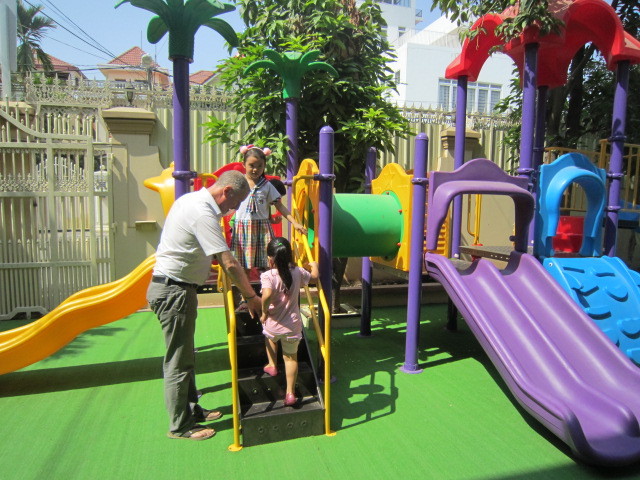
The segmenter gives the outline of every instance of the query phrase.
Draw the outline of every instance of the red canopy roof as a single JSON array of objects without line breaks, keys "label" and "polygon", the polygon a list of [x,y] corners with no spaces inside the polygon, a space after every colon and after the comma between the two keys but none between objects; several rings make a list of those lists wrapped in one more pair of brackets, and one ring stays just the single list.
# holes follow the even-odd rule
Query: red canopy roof
[{"label": "red canopy roof", "polygon": [[455,79],[466,74],[470,81],[475,81],[492,48],[497,47],[512,58],[522,74],[525,45],[531,43],[539,43],[538,64],[538,85],[555,87],[566,83],[569,65],[576,52],[584,45],[591,42],[598,48],[606,60],[609,69],[614,70],[618,62],[625,60],[635,63],[640,63],[640,42],[625,31],[618,16],[610,5],[602,0],[550,0],[549,9],[557,17],[563,21],[565,25],[560,33],[540,36],[537,27],[533,26],[528,28],[518,37],[506,43],[495,34],[495,29],[507,18],[517,15],[517,7],[512,7],[499,14],[487,14],[474,23],[471,30],[485,29],[472,40],[465,40],[461,54],[447,67],[445,78]]}]

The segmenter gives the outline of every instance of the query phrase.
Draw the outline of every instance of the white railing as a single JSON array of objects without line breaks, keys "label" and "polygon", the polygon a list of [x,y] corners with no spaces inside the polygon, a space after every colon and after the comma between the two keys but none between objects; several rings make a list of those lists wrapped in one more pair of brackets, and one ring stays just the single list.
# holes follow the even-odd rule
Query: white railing
[{"label": "white railing", "polygon": [[94,122],[78,114],[62,115],[58,122],[40,120],[34,108],[24,104],[14,105],[2,104],[0,108],[0,321],[21,314],[28,317],[48,312],[70,295],[81,289],[111,281],[113,272],[111,218],[111,171],[112,157],[110,146],[93,144],[93,135],[77,135]]}]

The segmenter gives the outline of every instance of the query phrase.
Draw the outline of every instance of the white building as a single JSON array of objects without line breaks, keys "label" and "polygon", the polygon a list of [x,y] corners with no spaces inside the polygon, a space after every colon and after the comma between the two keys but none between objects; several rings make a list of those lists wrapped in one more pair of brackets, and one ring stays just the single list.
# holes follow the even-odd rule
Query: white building
[{"label": "white building", "polygon": [[[455,110],[457,81],[445,79],[446,68],[461,53],[461,44],[458,34],[458,27],[444,16],[422,29],[416,29],[415,25],[422,20],[421,10],[416,10],[416,0],[379,0],[382,12],[387,24],[387,37],[395,50],[398,59],[389,66],[394,70],[398,91],[391,96],[397,103],[408,107],[439,108],[451,111]],[[508,56],[501,53],[494,53],[483,66],[477,81],[468,83],[467,108],[468,113],[490,113],[497,102],[509,94],[509,84],[515,66]]]}]

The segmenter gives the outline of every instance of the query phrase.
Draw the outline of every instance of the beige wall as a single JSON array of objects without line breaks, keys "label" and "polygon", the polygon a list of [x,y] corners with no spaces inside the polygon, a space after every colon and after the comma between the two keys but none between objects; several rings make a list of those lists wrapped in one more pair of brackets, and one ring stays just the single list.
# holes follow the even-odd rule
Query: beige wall
[{"label": "beige wall", "polygon": [[158,193],[143,186],[144,179],[158,175],[162,170],[158,148],[149,144],[149,139],[156,123],[155,114],[144,109],[120,107],[103,111],[103,117],[112,136],[114,160],[113,171],[115,242],[113,253],[115,260],[115,278],[120,278],[128,273],[144,259],[155,252],[164,219],[164,215]]},{"label": "beige wall", "polygon": [[[166,135],[159,135],[158,131],[164,131],[164,122],[151,111],[129,107],[119,107],[103,110],[103,117],[111,135],[114,155],[114,222],[116,226],[114,252],[115,264],[115,278],[119,278],[128,273],[145,258],[155,251],[164,219],[164,215],[158,193],[143,186],[144,179],[156,176],[167,166],[166,151],[164,155],[156,143],[162,142]],[[483,196],[480,229],[480,243],[487,245],[510,245],[509,236],[513,234],[514,222],[513,202],[509,197],[493,196]],[[430,165],[446,171],[453,169],[453,151],[455,131],[450,128],[441,130],[438,152],[430,161]],[[477,132],[469,130],[466,134],[465,160],[491,156],[485,153],[492,150],[493,146],[483,144],[484,137]],[[473,239],[467,228],[474,229],[474,215],[469,226],[467,220],[468,203],[465,196],[463,203],[462,245],[472,245]],[[391,283],[401,281],[397,275],[376,269],[373,280],[382,283]],[[358,281],[360,276],[360,260],[352,259],[347,274],[349,281]],[[475,196],[472,196],[471,213],[475,213]]]}]

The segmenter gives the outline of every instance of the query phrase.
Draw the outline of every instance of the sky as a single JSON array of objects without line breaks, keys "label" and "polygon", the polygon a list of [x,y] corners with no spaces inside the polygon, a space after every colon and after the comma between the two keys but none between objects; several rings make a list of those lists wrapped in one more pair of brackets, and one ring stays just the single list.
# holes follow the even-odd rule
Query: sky
[{"label": "sky", "polygon": [[[43,5],[43,13],[55,20],[59,25],[54,29],[49,29],[41,44],[44,51],[59,59],[77,66],[82,70],[89,79],[105,79],[97,69],[97,65],[106,63],[137,45],[153,57],[159,65],[171,71],[171,63],[168,58],[168,34],[156,45],[148,43],[146,36],[146,28],[154,14],[126,3],[115,9],[117,0],[23,0],[24,4]],[[214,70],[219,62],[230,56],[221,36],[207,27],[202,27],[196,32],[195,41],[194,61],[190,66],[190,74],[201,70]],[[226,21],[238,32],[243,31],[244,25],[237,11],[221,14],[218,18]],[[430,12],[431,1],[425,0],[418,0],[418,8],[422,8],[424,17],[431,21],[436,19],[438,15]]]},{"label": "sky", "polygon": [[[148,42],[146,36],[147,25],[154,15],[150,12],[133,6],[128,2],[115,9],[116,0],[23,0],[25,4],[43,5],[43,13],[55,20],[59,25],[54,29],[50,29],[41,44],[44,51],[61,60],[78,66],[89,79],[105,79],[97,69],[97,65],[106,63],[137,45],[153,57],[160,66],[171,70],[171,63],[168,57],[168,34],[155,45]],[[208,27],[201,27],[196,34],[194,60],[190,67],[190,74],[201,70],[214,70],[218,62],[229,56],[222,37]],[[244,25],[237,11],[223,14],[217,17],[226,21],[237,31],[243,31]]]}]

